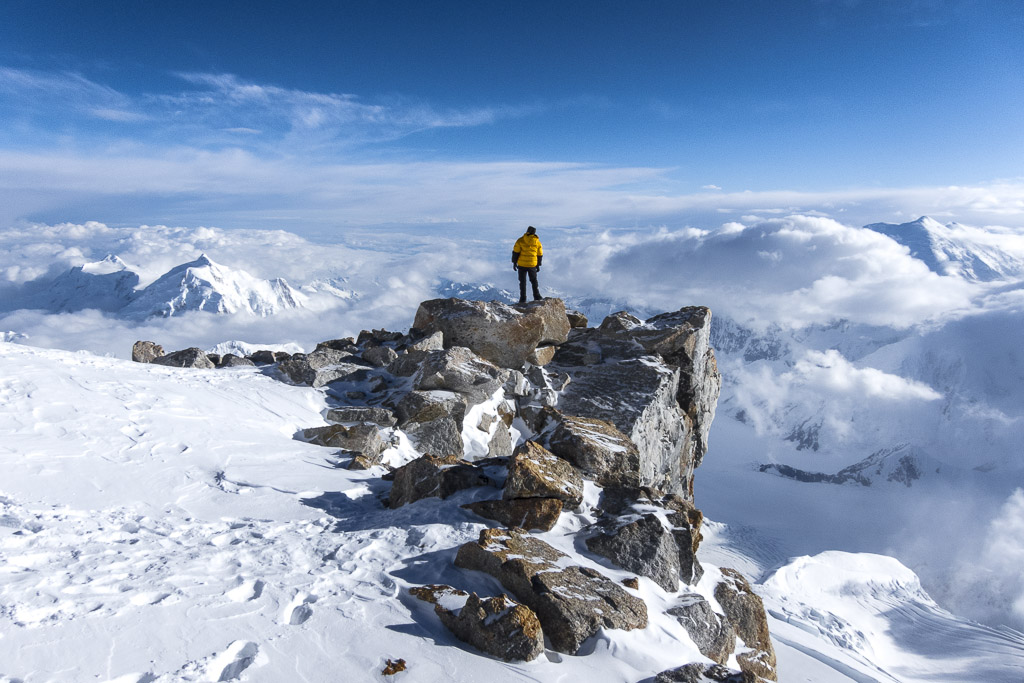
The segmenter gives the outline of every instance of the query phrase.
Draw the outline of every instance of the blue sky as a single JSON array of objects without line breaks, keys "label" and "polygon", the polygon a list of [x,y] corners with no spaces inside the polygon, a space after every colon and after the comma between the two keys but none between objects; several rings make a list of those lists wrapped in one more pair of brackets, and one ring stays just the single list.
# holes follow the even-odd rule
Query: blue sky
[{"label": "blue sky", "polygon": [[1016,0],[879,0],[587,2],[45,2],[6,0],[0,4],[0,176],[1,222],[21,219],[273,227],[437,224],[490,225],[501,221],[575,225],[679,225],[754,211],[816,211],[867,222],[930,213],[983,221],[986,210],[1006,223],[1021,223],[1024,169],[1024,6]]}]

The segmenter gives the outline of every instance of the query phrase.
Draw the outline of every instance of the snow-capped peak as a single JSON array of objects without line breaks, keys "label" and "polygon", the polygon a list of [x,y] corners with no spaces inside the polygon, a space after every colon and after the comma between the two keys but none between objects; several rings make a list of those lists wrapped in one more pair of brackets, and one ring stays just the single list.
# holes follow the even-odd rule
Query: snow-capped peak
[{"label": "snow-capped peak", "polygon": [[127,270],[129,269],[126,263],[117,256],[109,253],[106,257],[99,261],[84,264],[81,268],[82,272],[94,275],[106,275]]}]

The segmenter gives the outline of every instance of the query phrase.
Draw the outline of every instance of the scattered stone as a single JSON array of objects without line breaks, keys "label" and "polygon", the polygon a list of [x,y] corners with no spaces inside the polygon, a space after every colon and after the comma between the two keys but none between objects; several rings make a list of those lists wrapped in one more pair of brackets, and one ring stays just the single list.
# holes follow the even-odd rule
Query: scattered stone
[{"label": "scattered stone", "polygon": [[452,391],[465,396],[470,404],[476,404],[490,399],[504,384],[508,378],[508,371],[500,368],[478,356],[466,347],[452,347],[445,350],[431,353],[424,359],[414,380],[414,388],[418,390],[443,390]]},{"label": "scattered stone", "polygon": [[382,675],[386,676],[390,676],[406,670],[407,667],[405,659],[392,660],[389,658],[384,669],[382,671]]},{"label": "scattered stone", "polygon": [[429,455],[424,455],[396,469],[393,474],[393,484],[388,505],[394,509],[427,497],[435,497],[446,498],[459,490],[490,484],[490,480],[485,476],[480,468],[453,456],[444,457]]},{"label": "scattered stone", "polygon": [[721,568],[723,579],[715,587],[714,596],[722,608],[729,623],[748,650],[737,654],[737,660],[742,670],[769,680],[777,680],[775,652],[771,640],[763,602],[740,572],[730,568]]},{"label": "scattered stone", "polygon": [[370,423],[386,427],[396,425],[396,418],[393,412],[387,408],[376,406],[345,406],[328,410],[325,419],[332,423]]},{"label": "scattered stone", "polygon": [[476,593],[468,593],[443,585],[431,585],[409,590],[413,595],[422,600],[433,603],[435,612],[446,627],[458,638],[482,651],[507,661],[532,661],[544,651],[544,635],[539,621],[535,613],[527,607],[511,600],[505,595],[483,599],[479,598]]},{"label": "scattered stone", "polygon": [[418,451],[435,455],[460,457],[465,454],[465,446],[458,423],[452,417],[446,416],[437,419],[423,422],[408,422],[402,428]]},{"label": "scattered stone", "polygon": [[754,675],[747,672],[736,671],[717,664],[708,665],[699,663],[694,663],[659,673],[654,679],[654,683],[760,683],[761,679]]},{"label": "scattered stone", "polygon": [[350,427],[336,424],[323,427],[308,428],[302,431],[301,435],[303,439],[316,445],[341,449],[359,454],[376,464],[385,448],[385,445],[376,426],[360,424]]},{"label": "scattered stone", "polygon": [[608,332],[618,332],[629,331],[643,324],[643,321],[625,311],[619,311],[608,316],[603,320],[598,329]]},{"label": "scattered stone", "polygon": [[150,363],[166,366],[184,368],[209,369],[213,369],[215,366],[201,349],[194,347],[174,352],[153,359]]},{"label": "scattered stone", "polygon": [[314,352],[327,349],[345,352],[352,354],[356,353],[358,349],[353,338],[348,337],[337,339],[324,341],[317,344]]},{"label": "scattered stone", "polygon": [[486,519],[494,520],[509,528],[520,528],[526,530],[550,531],[557,522],[563,508],[563,501],[551,498],[530,498],[510,500],[484,500],[466,504],[461,506]]},{"label": "scattered stone", "polygon": [[554,409],[545,408],[538,417],[544,431],[544,445],[555,455],[564,459],[596,480],[599,485],[606,486],[637,485],[639,478],[639,452],[630,439],[612,424],[603,420],[565,415]]},{"label": "scattered stone", "polygon": [[512,455],[513,449],[512,435],[508,427],[503,421],[499,421],[488,444],[488,457],[506,457]]},{"label": "scattered stone", "polygon": [[552,498],[561,500],[568,509],[577,509],[583,498],[583,480],[579,472],[565,460],[557,457],[535,442],[528,441],[515,449],[504,486],[503,495],[504,500],[532,498]]},{"label": "scattered stone", "polygon": [[245,357],[241,357],[234,354],[229,353],[222,356],[219,362],[216,364],[218,368],[243,367],[251,367],[255,365],[253,361]]},{"label": "scattered stone", "polygon": [[401,396],[394,408],[394,413],[400,427],[416,422],[428,422],[449,416],[461,431],[467,407],[467,402],[463,396],[447,391],[411,391]]},{"label": "scattered stone", "polygon": [[136,341],[133,346],[132,351],[132,359],[134,362],[149,363],[164,355],[163,347],[151,341]]},{"label": "scattered stone", "polygon": [[638,577],[630,577],[622,580],[622,584],[631,589],[638,590],[639,588],[639,584]]},{"label": "scattered stone", "polygon": [[498,302],[484,302],[455,299],[436,299],[422,302],[415,316],[414,327],[428,333],[442,331],[445,347],[463,346],[471,349],[478,355],[503,368],[520,369],[538,346],[563,343],[567,338],[569,323],[563,302],[559,299],[548,299],[514,307]]},{"label": "scattered stone", "polygon": [[309,354],[295,354],[287,360],[279,361],[278,370],[293,383],[319,387],[338,380],[348,377],[361,370],[365,370],[365,366],[357,358],[347,351],[341,351],[320,345],[317,350]]},{"label": "scattered stone", "polygon": [[601,532],[586,539],[586,544],[589,550],[610,560],[619,567],[649,578],[666,591],[675,592],[679,587],[679,554],[678,547],[670,531],[665,528],[657,515],[651,513],[625,524],[619,524],[617,519],[605,519],[598,527]]},{"label": "scattered stone", "polygon": [[465,544],[458,551],[455,562],[456,566],[485,572],[496,578],[521,601],[535,611],[555,650],[571,654],[576,653],[585,640],[602,628],[623,629],[644,628],[647,624],[646,604],[597,571],[582,566],[564,566],[565,555],[539,539],[515,530],[501,529],[483,529],[478,541]]},{"label": "scattered stone", "polygon": [[366,361],[377,367],[385,367],[389,365],[398,358],[398,354],[393,348],[385,346],[376,346],[368,348],[362,352],[361,357]]},{"label": "scattered stone", "polygon": [[708,601],[697,593],[683,595],[679,605],[668,610],[668,614],[676,617],[678,623],[682,625],[703,655],[720,664],[725,664],[735,649],[736,633],[725,618],[715,613]]},{"label": "scattered stone", "polygon": [[369,330],[361,330],[355,342],[356,346],[368,346],[366,345],[377,346],[392,342],[397,342],[403,339],[404,335],[398,332],[393,332],[382,329]]}]

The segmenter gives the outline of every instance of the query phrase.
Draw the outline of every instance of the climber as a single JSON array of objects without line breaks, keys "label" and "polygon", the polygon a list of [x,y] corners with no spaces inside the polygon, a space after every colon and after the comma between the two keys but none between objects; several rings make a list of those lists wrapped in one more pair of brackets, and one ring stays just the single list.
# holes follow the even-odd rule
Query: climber
[{"label": "climber", "polygon": [[543,254],[543,249],[540,241],[536,234],[536,228],[529,225],[525,234],[518,239],[513,247],[512,260],[514,270],[518,271],[520,295],[519,303],[526,303],[526,279],[529,275],[534,301],[542,298],[539,291],[537,274],[541,266]]}]

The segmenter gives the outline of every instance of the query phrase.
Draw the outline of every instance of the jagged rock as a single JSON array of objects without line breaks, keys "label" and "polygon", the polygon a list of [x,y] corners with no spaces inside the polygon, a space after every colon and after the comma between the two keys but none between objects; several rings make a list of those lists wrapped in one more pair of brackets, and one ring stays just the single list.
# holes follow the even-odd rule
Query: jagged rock
[{"label": "jagged rock", "polygon": [[629,438],[610,423],[602,420],[565,415],[547,407],[540,416],[544,431],[543,444],[555,455],[564,459],[593,478],[602,486],[636,486],[639,482],[639,454],[636,447]]},{"label": "jagged rock", "polygon": [[207,353],[207,359],[216,367],[221,367],[222,356],[221,354],[211,353]]},{"label": "jagged rock", "polygon": [[506,394],[515,397],[522,397],[527,395],[530,390],[530,386],[522,372],[515,370],[511,370],[509,378],[506,382],[504,389]]},{"label": "jagged rock", "polygon": [[443,350],[444,346],[444,334],[438,330],[414,341],[411,341],[407,346],[407,351],[414,352],[430,352]]},{"label": "jagged rock", "polygon": [[420,365],[420,369],[414,379],[413,385],[416,390],[444,390],[456,392],[466,397],[471,404],[479,403],[491,398],[508,379],[508,371],[497,367],[464,347],[452,347],[442,351],[431,352]]},{"label": "jagged rock", "polygon": [[544,651],[544,638],[543,631],[535,613],[524,605],[514,602],[504,595],[483,599],[479,598],[476,593],[468,593],[443,585],[432,585],[409,590],[413,595],[420,599],[434,604],[436,613],[444,625],[458,638],[482,651],[507,661],[532,661]]},{"label": "jagged rock", "polygon": [[694,663],[659,673],[654,679],[654,683],[760,683],[760,679],[752,673],[738,671],[716,664],[708,665],[700,663]]},{"label": "jagged rock", "polygon": [[465,452],[465,445],[458,425],[452,417],[443,417],[438,419],[422,422],[410,422],[401,427],[419,452],[442,456],[452,456],[461,457]]},{"label": "jagged rock", "polygon": [[323,427],[308,428],[302,431],[302,438],[314,444],[327,447],[337,448],[359,454],[376,464],[386,446],[380,436],[380,432],[376,426],[371,424],[363,424],[347,427],[343,425],[336,424]]},{"label": "jagged rock", "polygon": [[671,532],[665,528],[656,514],[651,513],[624,524],[617,519],[606,519],[597,526],[601,530],[597,535],[587,538],[586,543],[589,550],[610,560],[619,567],[651,579],[664,590],[675,593],[679,587],[679,549]]},{"label": "jagged rock", "polygon": [[326,421],[333,423],[370,423],[382,426],[395,426],[396,418],[393,412],[386,408],[378,406],[345,406],[328,410],[325,417]]},{"label": "jagged rock", "polygon": [[507,399],[498,404],[497,410],[499,417],[506,427],[511,427],[514,421],[515,415],[515,404]]},{"label": "jagged rock", "polygon": [[557,522],[563,508],[563,501],[551,498],[529,498],[512,500],[484,500],[466,504],[461,506],[484,518],[494,520],[509,528],[521,528],[527,530],[550,531]]},{"label": "jagged rock", "polygon": [[503,498],[507,500],[529,498],[553,498],[561,500],[568,509],[577,509],[583,498],[583,480],[579,472],[565,460],[559,458],[535,442],[527,441],[515,449],[503,490]]},{"label": "jagged rock", "polygon": [[351,353],[327,347],[320,347],[310,354],[295,354],[287,360],[279,361],[278,370],[292,382],[296,384],[304,384],[314,387],[319,387],[349,376],[360,370],[365,369],[365,365],[361,365]]},{"label": "jagged rock", "polygon": [[393,509],[426,497],[436,497],[445,498],[462,489],[488,485],[490,481],[479,467],[453,456],[444,457],[425,455],[393,471],[393,484],[388,505]]},{"label": "jagged rock", "polygon": [[361,330],[354,343],[359,347],[372,346],[377,346],[392,342],[397,342],[403,339],[404,335],[398,332],[393,332],[382,329],[376,329],[372,330]]},{"label": "jagged rock", "polygon": [[501,457],[513,455],[513,446],[511,433],[504,421],[499,421],[488,444],[488,457]]},{"label": "jagged rock", "polygon": [[362,352],[361,356],[364,360],[377,367],[385,367],[389,365],[398,358],[398,354],[393,348],[385,346],[376,346],[368,348]]},{"label": "jagged rock", "polygon": [[421,303],[415,318],[414,327],[425,332],[442,331],[445,347],[464,346],[473,350],[476,354],[501,367],[515,369],[521,368],[529,356],[538,346],[563,343],[567,337],[569,325],[563,301],[551,298],[528,304],[511,306],[498,302],[484,302],[455,299],[436,299]]},{"label": "jagged rock", "polygon": [[714,596],[722,608],[729,623],[748,650],[737,654],[737,660],[742,670],[770,680],[777,680],[775,652],[771,640],[765,610],[761,599],[740,572],[729,568],[721,568],[723,579],[715,587]]},{"label": "jagged rock", "polygon": [[552,344],[545,346],[539,346],[527,356],[527,362],[535,366],[544,366],[551,363],[558,348]]},{"label": "jagged rock", "polygon": [[426,351],[411,350],[404,353],[402,353],[387,366],[387,371],[392,375],[399,377],[412,377],[419,371],[422,363],[430,354]]},{"label": "jagged rock", "polygon": [[395,407],[398,424],[421,452],[437,455],[448,455],[461,456],[464,452],[464,444],[461,434],[466,408],[466,399],[462,396],[448,391],[413,391],[404,395]]},{"label": "jagged rock", "polygon": [[585,640],[602,628],[634,629],[646,627],[647,611],[645,603],[596,571],[580,566],[564,566],[565,555],[539,539],[515,530],[501,529],[483,529],[478,541],[465,544],[458,551],[455,562],[456,566],[485,572],[496,578],[521,601],[535,611],[555,650],[571,654],[576,653]]},{"label": "jagged rock", "polygon": [[682,625],[703,655],[720,664],[725,664],[735,649],[736,633],[725,619],[714,612],[709,602],[698,594],[692,593],[683,596],[678,606],[669,609],[666,613],[677,618],[678,623]]},{"label": "jagged rock", "polygon": [[276,352],[268,350],[259,350],[245,357],[257,365],[265,365],[290,359],[291,355],[283,352]]},{"label": "jagged rock", "polygon": [[585,328],[588,326],[589,322],[586,316],[580,311],[570,309],[566,311],[567,318],[570,324],[570,327],[574,329],[579,328]]},{"label": "jagged rock", "polygon": [[219,362],[215,364],[220,368],[253,366],[256,364],[246,357],[242,357],[229,353],[222,356]]},{"label": "jagged rock", "polygon": [[198,348],[193,347],[173,352],[153,359],[150,363],[161,365],[183,368],[212,369],[215,367],[202,350]]},{"label": "jagged rock", "polygon": [[621,332],[631,330],[643,324],[643,321],[625,311],[619,311],[608,316],[603,320],[598,329],[610,332]]},{"label": "jagged rock", "polygon": [[132,360],[136,362],[145,363],[150,363],[157,358],[164,355],[163,347],[151,341],[136,341],[133,346],[132,351]]},{"label": "jagged rock", "polygon": [[352,354],[356,353],[358,350],[354,339],[350,337],[330,340],[319,342],[313,352],[329,349],[334,350],[341,351]]}]

